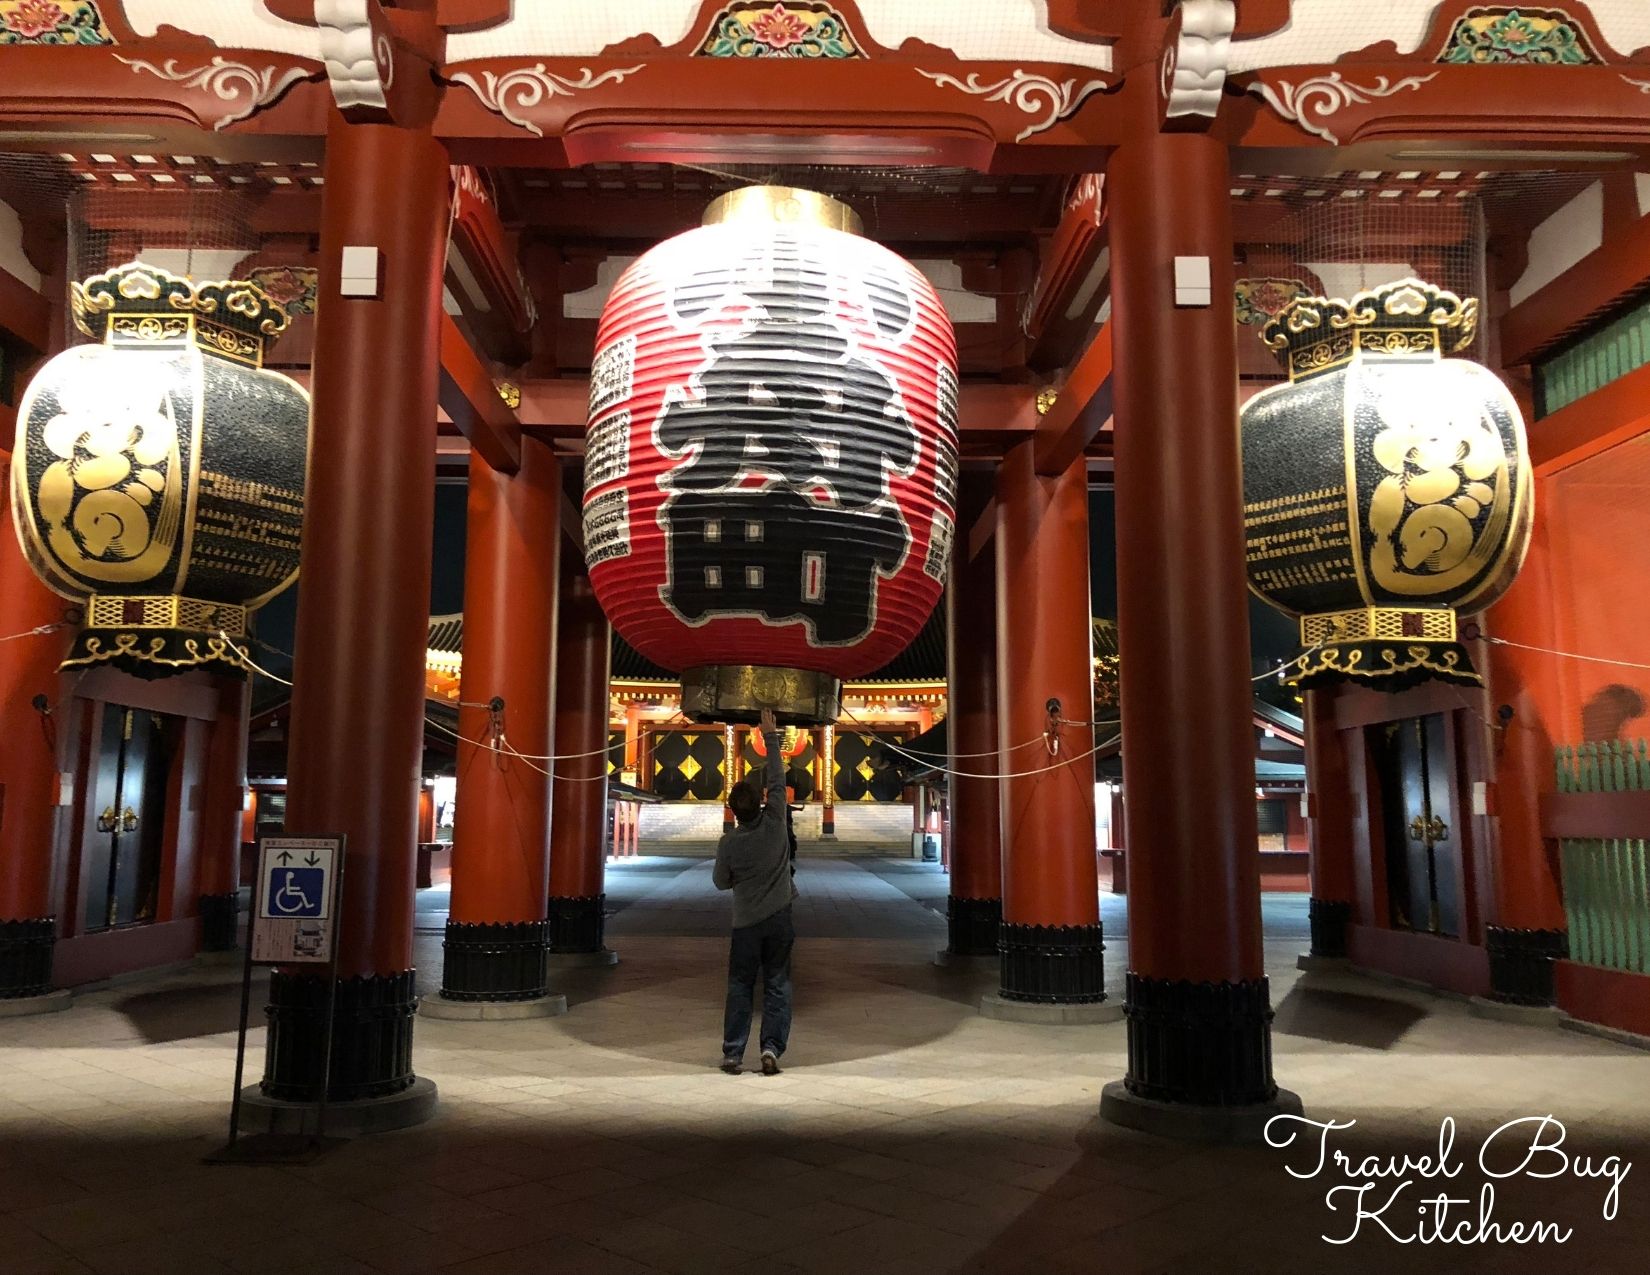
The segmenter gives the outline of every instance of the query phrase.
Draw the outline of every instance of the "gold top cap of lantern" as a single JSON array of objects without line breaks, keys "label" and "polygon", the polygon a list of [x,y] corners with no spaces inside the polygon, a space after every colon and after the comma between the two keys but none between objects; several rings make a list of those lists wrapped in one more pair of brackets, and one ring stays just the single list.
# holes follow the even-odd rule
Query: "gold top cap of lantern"
[{"label": "gold top cap of lantern", "polygon": [[786,186],[756,185],[739,188],[720,196],[707,207],[702,219],[703,225],[761,221],[772,223],[820,226],[856,235],[863,235],[863,224],[858,214],[842,202],[814,191]]},{"label": "gold top cap of lantern", "polygon": [[248,281],[214,281],[200,283],[139,261],[132,261],[70,286],[71,311],[76,326],[89,337],[108,345],[125,348],[174,348],[194,344],[210,354],[259,368],[267,348],[289,326],[288,312],[257,285]]},{"label": "gold top cap of lantern", "polygon": [[1278,353],[1292,381],[1326,372],[1350,363],[1356,355],[1436,358],[1469,345],[1475,337],[1479,303],[1477,298],[1465,298],[1412,276],[1357,293],[1349,300],[1319,296],[1296,297],[1262,328],[1261,337],[1267,346]]}]

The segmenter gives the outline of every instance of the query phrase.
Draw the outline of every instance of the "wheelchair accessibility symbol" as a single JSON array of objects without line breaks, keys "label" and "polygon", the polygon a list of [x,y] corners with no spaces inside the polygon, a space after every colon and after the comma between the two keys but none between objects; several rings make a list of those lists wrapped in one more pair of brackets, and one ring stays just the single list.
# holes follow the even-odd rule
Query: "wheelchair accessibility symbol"
[{"label": "wheelchair accessibility symbol", "polygon": [[282,918],[319,918],[325,915],[326,888],[325,871],[319,867],[290,867],[279,865],[271,868],[265,897],[268,916]]},{"label": "wheelchair accessibility symbol", "polygon": [[341,882],[343,843],[342,837],[268,837],[260,841],[254,922],[250,934],[250,954],[253,964],[281,964],[329,961],[335,954],[337,896]]}]

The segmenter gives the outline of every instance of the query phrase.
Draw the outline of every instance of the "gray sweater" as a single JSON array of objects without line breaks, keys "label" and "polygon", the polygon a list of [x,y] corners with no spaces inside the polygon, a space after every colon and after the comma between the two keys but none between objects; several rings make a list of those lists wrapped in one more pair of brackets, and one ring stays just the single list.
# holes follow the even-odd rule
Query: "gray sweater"
[{"label": "gray sweater", "polygon": [[779,733],[765,731],[767,804],[756,819],[721,836],[712,875],[716,889],[734,891],[733,927],[741,928],[759,923],[789,905],[796,895],[791,872],[786,814],[787,797]]}]

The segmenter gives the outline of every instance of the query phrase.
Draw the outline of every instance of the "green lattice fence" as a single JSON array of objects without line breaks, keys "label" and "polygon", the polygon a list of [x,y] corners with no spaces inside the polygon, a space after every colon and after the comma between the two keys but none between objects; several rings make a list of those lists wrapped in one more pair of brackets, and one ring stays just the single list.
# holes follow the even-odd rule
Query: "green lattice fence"
[{"label": "green lattice fence", "polygon": [[[1565,838],[1560,841],[1564,901],[1568,920],[1570,958],[1581,963],[1650,974],[1650,843],[1641,838]],[[1557,749],[1557,789],[1563,793],[1650,791],[1650,745],[1642,740],[1586,744]]]}]

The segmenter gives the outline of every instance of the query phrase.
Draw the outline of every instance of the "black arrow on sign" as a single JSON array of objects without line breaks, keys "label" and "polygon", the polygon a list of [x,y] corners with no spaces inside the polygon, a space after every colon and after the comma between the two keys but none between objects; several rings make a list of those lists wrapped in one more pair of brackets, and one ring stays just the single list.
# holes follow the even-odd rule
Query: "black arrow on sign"
[{"label": "black arrow on sign", "polygon": [[278,862],[285,864],[291,861],[291,855],[287,852],[283,851],[276,857]]},{"label": "black arrow on sign", "polygon": [[307,866],[315,867],[320,861],[313,851],[312,851],[306,859],[305,862]]}]

